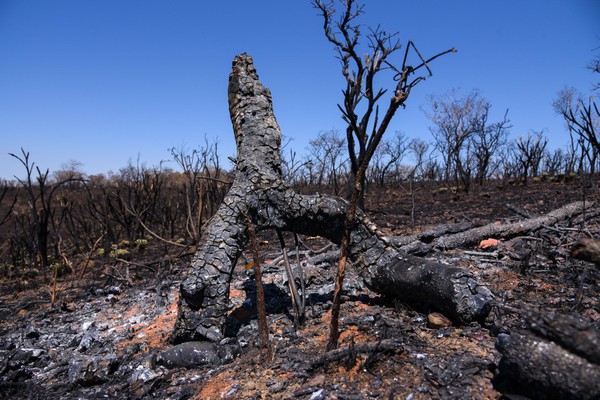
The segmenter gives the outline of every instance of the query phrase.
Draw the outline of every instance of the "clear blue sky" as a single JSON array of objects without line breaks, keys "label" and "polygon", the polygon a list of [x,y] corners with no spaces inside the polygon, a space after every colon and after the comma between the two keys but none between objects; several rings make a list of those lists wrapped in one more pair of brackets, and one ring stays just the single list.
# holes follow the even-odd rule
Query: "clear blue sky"
[{"label": "clear blue sky", "polygon": [[[201,1],[193,0],[0,0],[0,178],[23,177],[23,168],[8,153],[26,149],[38,166],[54,171],[70,160],[78,160],[87,174],[114,172],[138,157],[150,167],[169,158],[168,147],[186,145],[191,148],[203,143],[205,133],[209,139],[218,137],[224,161],[236,152],[227,107],[227,81],[233,56],[244,51],[252,55],[262,82],[272,90],[276,115],[283,132],[300,154],[320,130],[344,128],[337,109],[343,83],[333,49],[323,36],[321,19],[308,0]],[[431,55],[454,46],[459,51],[434,62],[434,76],[417,86],[408,101],[406,110],[400,110],[389,132],[400,130],[429,140],[428,121],[420,109],[429,94],[442,94],[453,88],[478,89],[493,103],[494,118],[499,118],[508,107],[515,137],[533,130],[545,129],[554,148],[566,144],[566,132],[562,120],[553,113],[551,104],[557,92],[567,84],[589,95],[593,81],[599,80],[585,67],[598,52],[600,44],[600,0],[466,0],[370,1],[362,22],[400,33],[402,40],[413,40],[424,55]]]}]

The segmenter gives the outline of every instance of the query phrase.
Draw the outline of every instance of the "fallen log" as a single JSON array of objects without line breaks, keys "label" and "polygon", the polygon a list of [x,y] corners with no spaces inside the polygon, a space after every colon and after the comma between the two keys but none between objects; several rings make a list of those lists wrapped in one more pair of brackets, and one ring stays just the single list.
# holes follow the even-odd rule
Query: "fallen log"
[{"label": "fallen log", "polygon": [[372,342],[353,344],[349,346],[328,351],[310,362],[312,368],[320,367],[328,364],[338,362],[346,358],[354,356],[360,353],[369,353],[373,354],[393,351],[399,353],[403,352],[403,345],[398,339],[386,339],[378,342]]},{"label": "fallen log", "polygon": [[586,202],[580,201],[572,203],[566,205],[543,216],[528,219],[508,224],[490,224],[462,232],[441,237],[435,242],[434,246],[439,249],[452,249],[476,243],[487,238],[506,238],[513,237],[537,230],[545,225],[552,225],[562,220],[574,217],[583,213],[595,204],[592,202]]},{"label": "fallen log", "polygon": [[556,343],[567,350],[595,364],[600,365],[600,331],[576,317],[571,315],[551,313],[541,313],[525,310],[524,316],[529,330],[538,336]]},{"label": "fallen log", "polygon": [[415,235],[405,236],[392,236],[387,238],[393,245],[397,247],[400,251],[411,254],[422,255],[429,253],[434,246],[435,240],[446,235],[462,232],[469,230],[476,226],[476,224],[472,222],[460,222],[462,223],[444,224]]},{"label": "fallen log", "polygon": [[502,355],[498,368],[499,373],[494,380],[495,387],[503,393],[523,395],[536,399],[600,399],[600,366],[574,354],[554,342],[542,339],[533,335],[514,332],[499,335],[496,344],[496,348]]},{"label": "fallen log", "polygon": [[[476,226],[472,223],[447,224],[419,234],[403,237],[390,236],[386,239],[401,251],[410,254],[424,255],[435,249],[444,250],[453,249],[478,243],[482,240],[489,238],[510,238],[525,234],[570,218],[578,216],[589,211],[594,206],[594,202],[575,202],[564,206],[545,215],[507,224],[499,224],[493,223],[482,226]],[[577,247],[573,256],[582,259],[600,264],[599,262],[593,260],[600,260],[600,251],[597,250],[600,246],[592,241]],[[577,249],[581,249],[578,254]]]},{"label": "fallen log", "polygon": [[[220,341],[223,337],[223,330],[228,309],[229,286],[236,263],[248,241],[248,231],[243,215],[249,215],[257,230],[276,229],[326,238],[337,244],[341,242],[348,202],[338,197],[321,195],[300,195],[289,188],[282,178],[280,153],[281,133],[273,112],[271,93],[260,83],[250,55],[242,54],[234,58],[228,87],[230,114],[237,146],[236,170],[234,180],[220,208],[208,223],[190,267],[190,273],[182,283],[177,319],[171,339],[174,343],[196,340]],[[460,324],[484,318],[489,311],[492,296],[488,289],[478,283],[468,271],[403,254],[392,246],[362,212],[358,210],[349,248],[349,258],[366,285],[372,290],[404,300],[422,301],[441,311]]]}]

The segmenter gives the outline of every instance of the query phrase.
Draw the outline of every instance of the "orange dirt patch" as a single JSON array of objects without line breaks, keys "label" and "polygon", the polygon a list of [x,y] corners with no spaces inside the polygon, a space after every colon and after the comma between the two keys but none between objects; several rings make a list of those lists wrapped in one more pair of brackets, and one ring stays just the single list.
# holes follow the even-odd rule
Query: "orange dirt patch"
[{"label": "orange dirt patch", "polygon": [[232,386],[236,383],[233,377],[234,373],[230,370],[226,370],[208,380],[202,388],[200,392],[193,399],[200,400],[206,400],[221,399],[225,398],[226,394],[231,390]]},{"label": "orange dirt patch", "polygon": [[166,312],[148,320],[135,325],[132,328],[134,336],[131,339],[122,341],[116,344],[117,348],[122,348],[131,346],[137,344],[146,344],[141,348],[145,351],[162,347],[165,345],[172,331],[177,315],[178,293],[175,298],[169,305]]}]

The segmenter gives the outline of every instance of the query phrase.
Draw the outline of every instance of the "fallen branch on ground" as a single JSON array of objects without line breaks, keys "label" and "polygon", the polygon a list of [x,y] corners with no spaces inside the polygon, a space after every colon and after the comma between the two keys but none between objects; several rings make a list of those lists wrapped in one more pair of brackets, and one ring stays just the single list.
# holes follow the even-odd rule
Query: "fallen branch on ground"
[{"label": "fallen branch on ground", "polygon": [[387,339],[377,342],[370,342],[354,344],[351,346],[335,349],[327,352],[310,362],[312,368],[320,367],[331,363],[338,362],[352,355],[352,353],[365,353],[384,352],[391,351],[402,352],[403,350],[402,344],[397,339]]},{"label": "fallen branch on ground", "polygon": [[507,224],[499,224],[493,223],[473,228],[473,223],[463,223],[446,225],[420,234],[407,237],[386,237],[387,240],[401,251],[406,253],[423,255],[435,249],[444,250],[457,248],[474,244],[488,238],[511,238],[538,230],[538,229],[550,226],[564,220],[578,216],[593,207],[594,202],[575,202],[564,206],[545,215]]}]

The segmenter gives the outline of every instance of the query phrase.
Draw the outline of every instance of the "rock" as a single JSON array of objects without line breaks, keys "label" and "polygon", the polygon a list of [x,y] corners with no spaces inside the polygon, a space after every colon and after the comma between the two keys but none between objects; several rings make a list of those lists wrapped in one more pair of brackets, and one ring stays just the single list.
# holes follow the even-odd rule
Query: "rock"
[{"label": "rock", "polygon": [[427,316],[427,324],[429,328],[434,329],[446,328],[452,326],[452,321],[443,315],[439,313],[435,312],[431,313]]},{"label": "rock", "polygon": [[82,353],[86,353],[94,344],[99,343],[101,339],[98,333],[94,328],[89,328],[83,336],[77,347],[77,351]]},{"label": "rock", "polygon": [[106,291],[107,294],[118,295],[122,293],[123,291],[121,287],[119,286],[114,285],[107,288]]},{"label": "rock", "polygon": [[107,356],[87,357],[77,357],[71,360],[68,373],[70,382],[76,384],[83,386],[91,386],[101,384],[108,381],[111,375],[116,371],[119,366],[119,360],[113,353]]},{"label": "rock", "polygon": [[489,239],[485,239],[480,242],[479,244],[479,248],[484,249],[493,249],[497,247],[499,243],[498,239],[490,238]]},{"label": "rock", "polygon": [[23,348],[19,348],[7,361],[7,365],[12,369],[16,369],[20,368],[25,365],[29,364],[37,360],[45,351],[41,349]]},{"label": "rock", "polygon": [[81,325],[81,329],[84,333],[85,332],[89,329],[95,326],[95,322],[93,321],[86,321]]},{"label": "rock", "polygon": [[268,390],[269,394],[274,394],[279,393],[285,389],[286,387],[286,383],[282,381],[277,381],[270,385]]},{"label": "rock", "polygon": [[324,385],[325,381],[326,378],[324,374],[320,374],[316,375],[306,383],[309,385],[315,387],[313,386],[319,387]]},{"label": "rock", "polygon": [[195,368],[199,366],[206,365],[224,364],[233,360],[240,353],[240,347],[237,342],[231,343],[227,340],[220,344],[201,341],[185,342],[175,346],[159,354],[157,358],[157,363],[165,366],[168,368],[176,368],[180,367],[189,368]]},{"label": "rock", "polygon": [[0,375],[2,375],[8,367],[8,364],[11,356],[11,352],[6,350],[0,350]]},{"label": "rock", "polygon": [[36,339],[40,337],[40,333],[39,332],[34,325],[31,324],[26,327],[24,333],[26,338]]},{"label": "rock", "polygon": [[133,384],[138,381],[145,383],[155,379],[161,375],[161,374],[143,365],[139,365],[133,372],[129,379],[128,378],[129,383]]}]

